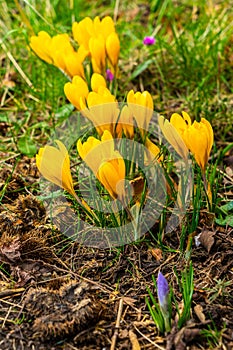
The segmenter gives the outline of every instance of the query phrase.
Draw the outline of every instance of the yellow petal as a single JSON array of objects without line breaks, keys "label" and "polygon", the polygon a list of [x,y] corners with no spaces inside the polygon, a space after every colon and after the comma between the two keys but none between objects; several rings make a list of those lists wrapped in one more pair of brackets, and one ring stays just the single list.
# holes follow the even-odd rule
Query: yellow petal
[{"label": "yellow petal", "polygon": [[106,40],[107,37],[113,32],[115,32],[115,26],[113,21],[111,17],[109,16],[107,16],[103,18],[101,22],[100,29],[101,34],[104,36],[105,40]]},{"label": "yellow petal", "polygon": [[94,73],[91,78],[91,85],[92,91],[97,92],[98,92],[99,87],[102,86],[106,88],[106,82],[105,78],[101,75],[97,73]]},{"label": "yellow petal", "polygon": [[171,126],[172,124],[181,136],[182,138],[182,135],[185,129],[187,129],[188,126],[183,117],[177,113],[173,113],[170,119]]}]

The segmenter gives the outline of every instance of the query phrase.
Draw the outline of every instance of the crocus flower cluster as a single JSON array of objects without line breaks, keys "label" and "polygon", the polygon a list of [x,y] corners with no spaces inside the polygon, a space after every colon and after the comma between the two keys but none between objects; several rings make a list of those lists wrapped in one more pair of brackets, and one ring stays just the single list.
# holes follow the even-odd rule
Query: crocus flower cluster
[{"label": "crocus flower cluster", "polygon": [[109,77],[113,77],[116,74],[120,48],[120,44],[118,36],[116,32],[114,23],[111,17],[107,16],[101,20],[97,17],[92,20],[88,17],[84,18],[82,21],[73,23],[72,30],[74,39],[79,46],[77,51],[72,44],[68,34],[59,34],[52,37],[46,31],[41,31],[36,35],[31,37],[29,45],[34,52],[43,60],[48,63],[54,65],[60,69],[71,78],[77,75],[85,79],[84,66],[86,57],[90,59],[93,71],[105,75],[106,71]]},{"label": "crocus flower cluster", "polygon": [[100,74],[94,73],[91,79],[91,85],[92,91],[89,91],[87,83],[81,78],[75,76],[72,81],[65,84],[64,91],[67,98],[77,109],[81,111],[83,115],[93,122],[99,135],[103,134],[104,130],[109,130],[113,136],[121,137],[123,133],[129,138],[133,138],[134,134],[134,128],[133,119],[143,135],[147,129],[153,113],[153,99],[148,91],[134,93],[132,89],[127,95],[127,103],[120,112],[118,106],[115,96],[111,94],[110,90],[106,86],[106,81]]},{"label": "crocus flower cluster", "polygon": [[117,33],[116,34],[114,23],[111,17],[107,16],[100,20],[98,16],[93,19],[86,17],[82,21],[73,23],[72,30],[74,38],[79,45],[84,47],[89,52],[91,57],[92,65],[94,72],[103,74],[106,70],[106,59],[108,62],[108,66],[110,66],[114,73],[116,71],[120,48],[120,42]]},{"label": "crocus flower cluster", "polygon": [[[99,73],[93,73],[91,80],[91,87],[92,91],[90,91],[86,82],[80,76],[75,76],[71,82],[66,83],[64,89],[67,97],[83,115],[91,121],[95,127],[99,137],[90,136],[84,143],[79,139],[77,143],[77,148],[79,155],[92,171],[96,177],[108,192],[112,199],[117,199],[125,204],[126,195],[125,186],[124,187],[126,173],[124,160],[119,151],[115,148],[114,141],[114,137],[121,138],[123,136],[133,140],[135,130],[134,119],[142,136],[146,136],[144,142],[146,148],[145,157],[145,165],[151,164],[157,159],[160,152],[159,147],[152,142],[146,134],[146,129],[152,116],[153,110],[153,102],[150,93],[146,91],[142,93],[130,91],[127,96],[128,104],[125,104],[120,110],[114,94],[113,96],[107,88],[105,80]],[[62,187],[75,197],[75,194],[69,166],[70,163],[68,153],[64,145],[59,141],[57,141],[60,151],[56,148],[51,146],[46,146],[40,150],[36,158],[37,166],[44,177],[59,186]],[[50,169],[49,164],[54,164]]]},{"label": "crocus flower cluster", "polygon": [[[120,47],[119,39],[112,19],[108,16],[101,19],[97,17],[93,19],[87,17],[79,22],[74,22],[72,27],[73,37],[79,47],[75,50],[67,34],[59,34],[52,37],[47,33],[43,31],[30,39],[30,47],[41,59],[60,68],[71,80],[64,85],[64,92],[68,100],[79,111],[82,118],[87,118],[93,125],[96,132],[82,141],[77,139],[77,149],[79,157],[85,162],[112,200],[118,200],[127,205],[127,198],[131,198],[125,185],[127,176],[133,181],[139,168],[129,166],[123,158],[119,144],[115,139],[126,139],[140,141],[145,149],[143,156],[143,164],[147,167],[152,167],[156,164],[160,166],[164,159],[160,146],[152,141],[148,132],[152,117],[154,108],[153,98],[147,90],[142,92],[131,90],[126,94],[126,101],[120,109],[116,96],[109,88],[116,74]],[[201,118],[200,122],[192,122],[190,117],[185,111],[180,115],[174,112],[169,121],[160,115],[158,120],[161,130],[167,140],[184,161],[188,163],[188,156],[190,151],[204,174],[213,143],[213,131],[211,125],[205,118]],[[78,200],[71,174],[69,154],[65,146],[61,141],[57,140],[57,147],[47,145],[40,149],[36,157],[36,164],[42,175],[48,180],[69,192],[72,196]],[[92,66],[89,71],[93,72],[89,77],[85,76],[84,62],[88,58]],[[163,277],[159,274],[158,283],[158,291],[166,289]],[[143,40],[145,45],[152,45],[155,39],[151,37],[147,37]],[[146,196],[139,195],[133,204],[129,201],[129,205],[138,205],[138,200],[146,200]],[[142,181],[141,191],[145,190],[144,181]],[[158,294],[162,304],[162,295]],[[129,171],[134,168],[134,173]],[[84,208],[88,208],[86,202]]]},{"label": "crocus flower cluster", "polygon": [[70,77],[77,75],[82,76],[80,77],[85,78],[83,62],[88,55],[88,51],[82,46],[79,47],[77,51],[72,47],[68,34],[59,34],[52,37],[45,31],[40,31],[37,36],[32,36],[30,39],[30,46],[33,51],[44,61],[57,67]]},{"label": "crocus flower cluster", "polygon": [[187,112],[182,112],[182,116],[176,113],[172,114],[170,121],[166,120],[162,117],[160,117],[160,125],[164,135],[177,152],[185,158],[187,155],[187,149],[189,149],[193,155],[197,163],[200,167],[202,172],[204,173],[210,154],[213,144],[213,130],[211,125],[205,118],[201,118],[201,122],[194,121],[193,124],[190,117]]}]

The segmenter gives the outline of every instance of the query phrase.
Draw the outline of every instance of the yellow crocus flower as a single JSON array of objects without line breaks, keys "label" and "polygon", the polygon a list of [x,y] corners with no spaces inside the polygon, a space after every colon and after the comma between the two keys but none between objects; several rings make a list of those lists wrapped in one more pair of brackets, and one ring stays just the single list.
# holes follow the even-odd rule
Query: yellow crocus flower
[{"label": "yellow crocus flower", "polygon": [[86,17],[82,21],[73,23],[72,28],[73,36],[75,40],[79,45],[83,45],[88,52],[90,53],[93,71],[97,73],[104,73],[106,69],[106,58],[107,56],[113,69],[116,73],[116,70],[120,48],[120,44],[118,36],[115,30],[115,26],[113,21],[111,17],[107,16],[101,20],[98,16],[93,19]]},{"label": "yellow crocus flower", "polygon": [[94,28],[92,19],[88,17],[85,18],[79,22],[74,22],[72,25],[72,30],[73,36],[75,40],[79,45],[83,45],[86,49],[87,50],[89,50],[89,41],[92,35],[93,37],[94,33]]},{"label": "yellow crocus flower", "polygon": [[114,148],[114,142],[113,138],[111,134],[108,130],[104,130],[101,140],[99,140],[93,137],[89,137],[86,142],[82,143],[80,138],[77,143],[77,148],[80,156],[85,162],[93,172],[97,178],[107,190],[113,199],[117,199],[123,201],[125,197],[125,189],[124,185],[125,177],[125,164],[123,159],[119,152]]},{"label": "yellow crocus flower", "polygon": [[74,76],[72,80],[72,82],[69,82],[64,85],[64,92],[68,100],[79,110],[81,109],[80,104],[81,99],[83,98],[85,99],[88,95],[89,91],[87,83],[79,76]]},{"label": "yellow crocus flower", "polygon": [[69,157],[68,152],[64,144],[61,141],[57,140],[56,141],[58,148],[51,146],[46,145],[45,147],[41,148],[36,156],[36,165],[40,172],[46,179],[60,187],[66,189],[72,196],[77,197],[74,190],[73,183],[70,170],[70,161]]},{"label": "yellow crocus flower", "polygon": [[109,35],[114,32],[115,32],[115,27],[113,19],[109,16],[106,16],[101,20],[100,25],[98,28],[99,32],[100,33],[104,36],[105,40],[106,40]]},{"label": "yellow crocus flower", "polygon": [[116,68],[118,61],[120,49],[120,42],[118,36],[116,32],[112,32],[107,38],[106,41],[106,50],[108,58],[109,59],[112,66],[113,66],[114,70],[116,70]]},{"label": "yellow crocus flower", "polygon": [[144,93],[138,92],[134,93],[133,89],[127,94],[127,101],[128,105],[131,110],[134,117],[140,130],[143,135],[148,130],[148,126],[153,114],[153,101],[151,96],[149,92],[147,91],[142,92]]},{"label": "yellow crocus flower", "polygon": [[162,116],[158,117],[159,126],[168,142],[172,145],[175,150],[183,159],[187,160],[188,158],[188,149],[184,141],[182,136],[178,130],[166,119]]},{"label": "yellow crocus flower", "polygon": [[[84,110],[87,108],[86,104],[86,100],[88,96],[89,92],[88,86],[85,80],[83,79],[79,76],[74,76],[72,80],[72,82],[69,82],[64,85],[64,91],[67,98],[78,110]],[[99,75],[101,74],[94,73],[91,78],[91,86],[93,91],[97,92],[100,87],[106,88],[106,82],[103,76]]]},{"label": "yellow crocus flower", "polygon": [[65,73],[71,77],[75,75],[81,75],[84,79],[84,73],[83,62],[87,55],[88,55],[88,51],[83,47],[85,46],[80,46],[77,52],[74,49],[70,42],[68,34],[59,34],[51,38],[48,33],[42,31],[36,36],[32,36],[30,39],[30,46],[35,53],[43,60],[49,63],[54,65],[60,69]]},{"label": "yellow crocus flower", "polygon": [[190,126],[192,123],[190,116],[185,112],[183,110],[182,115],[181,117],[181,115],[177,113],[173,113],[170,119],[170,123],[174,126],[181,136],[183,135],[184,130],[186,130],[188,126]]},{"label": "yellow crocus flower", "polygon": [[105,41],[103,36],[101,35],[96,36],[98,37],[91,37],[89,41],[89,49],[91,54],[91,58],[93,70],[96,73],[101,73],[105,72],[106,62],[106,58]]},{"label": "yellow crocus flower", "polygon": [[182,116],[176,113],[172,115],[171,119],[171,123],[176,129],[179,133],[183,139],[186,145],[193,155],[197,163],[200,167],[203,173],[204,172],[213,144],[214,137],[213,130],[211,125],[205,118],[201,118],[201,122],[194,121],[192,124],[190,116],[186,112],[182,112]]},{"label": "yellow crocus flower", "polygon": [[44,31],[40,31],[38,34],[38,36],[35,36],[35,35],[30,38],[30,42],[29,45],[31,48],[36,54],[39,57],[46,62],[50,64],[54,63],[53,62],[50,51],[51,43],[51,37],[48,33]]},{"label": "yellow crocus flower", "polygon": [[86,102],[83,100],[80,101],[81,113],[91,121],[92,121],[99,135],[103,134],[104,130],[108,130],[113,136],[114,133],[119,114],[118,106],[114,95],[112,95],[110,91],[103,86],[99,86],[98,92],[93,91],[89,93],[86,99]]}]

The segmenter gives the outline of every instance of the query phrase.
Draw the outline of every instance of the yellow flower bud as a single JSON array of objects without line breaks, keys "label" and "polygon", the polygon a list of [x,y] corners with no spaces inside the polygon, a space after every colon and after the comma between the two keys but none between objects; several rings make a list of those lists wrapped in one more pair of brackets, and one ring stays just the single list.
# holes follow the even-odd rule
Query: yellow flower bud
[{"label": "yellow flower bud", "polygon": [[41,148],[36,156],[36,164],[39,170],[44,177],[48,180],[60,187],[65,189],[72,195],[76,197],[75,191],[74,191],[72,179],[70,169],[70,161],[69,157],[68,152],[64,144],[60,140],[55,140],[59,148],[54,147],[46,145],[45,147]]},{"label": "yellow flower bud", "polygon": [[101,22],[100,27],[99,29],[101,34],[103,35],[105,40],[106,40],[109,35],[114,32],[115,32],[115,27],[113,19],[109,16],[107,16],[103,18]]},{"label": "yellow flower bud", "polygon": [[99,73],[104,72],[106,63],[105,60],[106,60],[105,43],[104,37],[101,35],[96,36],[98,37],[91,37],[89,41],[89,47],[92,58],[93,68],[94,72]]},{"label": "yellow flower bud", "polygon": [[206,166],[208,162],[209,156],[212,148],[213,142],[213,131],[211,126],[209,122],[205,118],[201,118],[201,122],[194,121],[194,123],[185,130],[183,135],[185,143],[190,150],[198,164],[204,173]]},{"label": "yellow flower bud", "polygon": [[120,48],[120,42],[117,33],[113,32],[107,37],[106,42],[106,50],[108,58],[114,68],[117,66],[119,56]]},{"label": "yellow flower bud", "polygon": [[153,101],[151,96],[149,92],[147,91],[142,92],[144,93],[138,92],[134,93],[133,89],[127,95],[127,102],[130,109],[133,115],[142,134],[144,134],[144,132],[148,130],[148,126],[153,114]]},{"label": "yellow flower bud", "polygon": [[124,182],[125,178],[125,165],[124,161],[122,157],[118,151],[114,149],[114,141],[112,136],[109,131],[105,130],[100,140],[98,140],[92,136],[87,139],[87,141],[82,144],[80,138],[77,143],[77,147],[79,154],[81,157],[93,172],[98,179],[107,190],[113,199],[117,198],[123,201],[125,194]]},{"label": "yellow flower bud", "polygon": [[64,92],[68,100],[79,110],[81,109],[80,102],[81,99],[87,97],[89,92],[87,84],[80,76],[74,76],[72,80],[72,82],[69,82],[64,85]]},{"label": "yellow flower bud", "polygon": [[81,47],[82,44],[85,48],[85,49],[89,51],[89,41],[92,35],[94,35],[94,29],[93,22],[90,17],[86,17],[78,23],[79,22],[74,22],[72,26],[72,30],[73,36],[75,40]]},{"label": "yellow flower bud", "polygon": [[50,53],[50,51],[52,38],[51,37],[48,33],[44,31],[40,31],[38,34],[38,36],[33,36],[30,38],[30,42],[29,45],[31,48],[36,54],[39,57],[46,62],[50,64],[54,63]]},{"label": "yellow flower bud", "polygon": [[[201,118],[201,122],[194,121],[192,124],[190,116],[186,112],[182,112],[182,116],[176,113],[171,116],[170,124],[167,120],[166,122],[167,126],[169,124],[173,126],[177,131],[182,138],[188,149],[190,150],[201,169],[203,173],[204,172],[212,148],[214,136],[213,135],[213,130],[211,125],[205,118]],[[168,140],[173,146],[172,142]]]},{"label": "yellow flower bud", "polygon": [[163,116],[159,116],[158,120],[160,128],[168,142],[173,146],[175,150],[183,159],[187,160],[188,158],[188,150],[182,136],[180,134],[174,126],[166,119]]}]

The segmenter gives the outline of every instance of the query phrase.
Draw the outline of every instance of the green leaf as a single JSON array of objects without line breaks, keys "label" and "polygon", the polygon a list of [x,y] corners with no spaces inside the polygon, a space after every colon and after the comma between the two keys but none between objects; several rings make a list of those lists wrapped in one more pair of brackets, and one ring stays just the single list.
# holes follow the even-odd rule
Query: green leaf
[{"label": "green leaf", "polygon": [[0,115],[0,122],[8,122],[8,118],[7,115]]},{"label": "green leaf", "polygon": [[67,104],[63,106],[57,110],[55,114],[55,118],[60,119],[64,119],[68,118],[74,109],[75,107],[71,104]]},{"label": "green leaf", "polygon": [[228,215],[230,216],[227,216],[223,219],[217,219],[216,217],[215,221],[218,225],[223,226],[228,226],[233,227],[233,215]]},{"label": "green leaf", "polygon": [[226,212],[228,212],[232,210],[233,208],[233,201],[231,201],[226,204],[220,207],[220,209]]},{"label": "green leaf", "polygon": [[23,136],[18,140],[18,144],[17,144],[19,151],[23,154],[28,156],[29,157],[33,157],[37,152],[37,148],[35,144],[31,138],[29,137],[31,136]]},{"label": "green leaf", "polygon": [[148,66],[154,61],[151,59],[148,60],[138,65],[134,72],[132,74],[130,78],[130,80],[134,79],[135,78],[148,68]]}]

